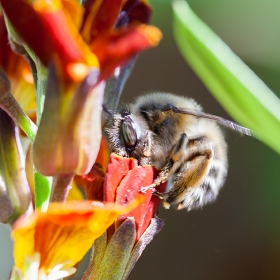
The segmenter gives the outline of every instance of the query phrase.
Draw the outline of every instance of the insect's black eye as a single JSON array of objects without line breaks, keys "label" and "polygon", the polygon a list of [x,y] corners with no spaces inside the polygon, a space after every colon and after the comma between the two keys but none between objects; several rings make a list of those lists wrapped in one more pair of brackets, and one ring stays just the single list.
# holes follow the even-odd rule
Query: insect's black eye
[{"label": "insect's black eye", "polygon": [[126,147],[130,149],[135,147],[137,142],[137,137],[135,124],[129,115],[127,116],[125,116],[123,121],[122,124],[122,131]]}]

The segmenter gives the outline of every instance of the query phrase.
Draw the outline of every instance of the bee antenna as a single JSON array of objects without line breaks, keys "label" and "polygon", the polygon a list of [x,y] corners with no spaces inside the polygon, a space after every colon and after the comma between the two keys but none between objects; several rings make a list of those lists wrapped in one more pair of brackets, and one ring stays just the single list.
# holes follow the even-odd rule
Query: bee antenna
[{"label": "bee antenna", "polygon": [[104,111],[109,115],[110,115],[112,118],[114,114],[112,113],[114,112],[109,109],[108,108],[107,106],[103,104],[102,106]]}]

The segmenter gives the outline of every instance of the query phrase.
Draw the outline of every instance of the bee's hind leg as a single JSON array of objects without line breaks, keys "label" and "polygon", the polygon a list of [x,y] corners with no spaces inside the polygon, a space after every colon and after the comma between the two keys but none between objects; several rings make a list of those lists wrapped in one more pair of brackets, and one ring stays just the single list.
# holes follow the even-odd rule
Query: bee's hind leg
[{"label": "bee's hind leg", "polygon": [[155,195],[162,199],[166,198],[168,195],[168,193],[163,193],[159,192],[154,188],[157,186],[167,181],[169,178],[174,172],[180,164],[180,160],[182,159],[182,154],[188,142],[187,136],[184,132],[181,136],[180,140],[178,142],[172,150],[169,157],[167,158],[167,162],[157,177],[151,185],[144,187],[140,188],[140,192],[145,193],[146,191],[151,189]]}]

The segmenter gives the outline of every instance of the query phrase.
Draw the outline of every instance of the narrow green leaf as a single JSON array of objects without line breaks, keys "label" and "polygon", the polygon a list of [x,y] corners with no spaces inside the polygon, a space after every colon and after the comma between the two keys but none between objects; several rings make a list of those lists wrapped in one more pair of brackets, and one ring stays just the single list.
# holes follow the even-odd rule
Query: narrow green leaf
[{"label": "narrow green leaf", "polygon": [[212,30],[203,22],[197,17],[186,2],[182,0],[178,0],[173,3],[174,21],[174,33],[175,39],[182,54],[187,61],[209,90],[233,118],[242,124],[260,133],[259,138],[280,154],[280,101],[270,89],[251,71]]}]

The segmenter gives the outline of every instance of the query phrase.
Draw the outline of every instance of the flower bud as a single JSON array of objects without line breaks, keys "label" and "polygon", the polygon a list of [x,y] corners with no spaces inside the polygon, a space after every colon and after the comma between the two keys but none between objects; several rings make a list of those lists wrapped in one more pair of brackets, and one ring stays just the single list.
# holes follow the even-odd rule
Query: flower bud
[{"label": "flower bud", "polygon": [[27,180],[24,167],[24,160],[20,142],[18,129],[15,125],[13,121],[6,112],[0,109],[0,199],[1,203],[0,220],[2,222],[13,222],[22,214],[26,212],[32,208],[31,199],[31,192]]}]

